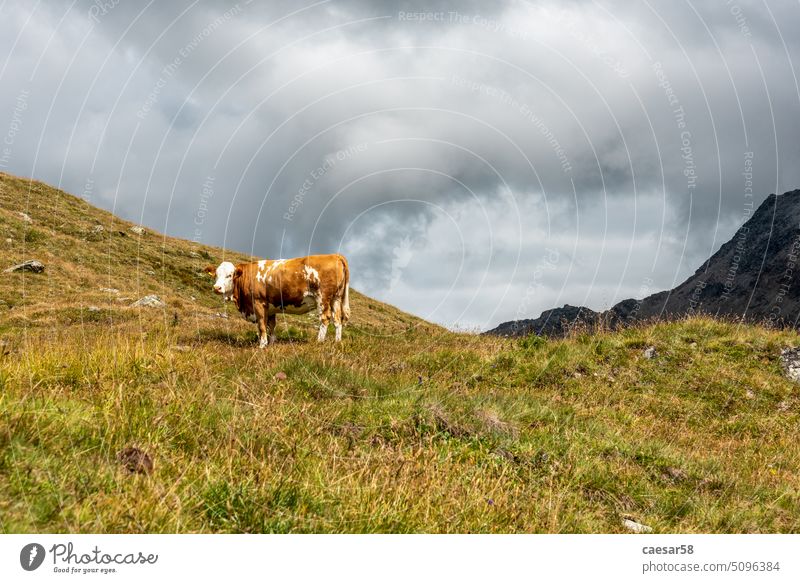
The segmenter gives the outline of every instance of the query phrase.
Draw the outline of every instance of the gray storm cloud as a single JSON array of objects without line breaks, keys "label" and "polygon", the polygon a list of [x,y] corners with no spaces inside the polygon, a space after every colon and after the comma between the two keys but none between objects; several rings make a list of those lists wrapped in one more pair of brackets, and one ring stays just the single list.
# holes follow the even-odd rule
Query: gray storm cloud
[{"label": "gray storm cloud", "polygon": [[270,257],[340,250],[349,256],[356,288],[445,325],[479,329],[568,302],[602,309],[621,299],[670,287],[688,275],[733,232],[766,195],[799,187],[800,94],[797,76],[799,6],[777,2],[695,2],[663,4],[610,2],[444,2],[180,2],[143,4],[113,0],[38,3],[6,2],[0,10],[1,170],[47,181],[121,215],[173,235]]}]

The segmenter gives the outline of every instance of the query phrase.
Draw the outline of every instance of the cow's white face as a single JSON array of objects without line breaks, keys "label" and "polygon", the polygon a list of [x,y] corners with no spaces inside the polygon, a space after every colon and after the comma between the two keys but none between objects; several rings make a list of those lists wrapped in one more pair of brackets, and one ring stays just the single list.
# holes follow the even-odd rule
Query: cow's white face
[{"label": "cow's white face", "polygon": [[216,280],[213,287],[215,293],[222,294],[225,300],[229,300],[232,298],[233,290],[233,277],[235,270],[234,264],[226,261],[219,265],[216,270]]}]

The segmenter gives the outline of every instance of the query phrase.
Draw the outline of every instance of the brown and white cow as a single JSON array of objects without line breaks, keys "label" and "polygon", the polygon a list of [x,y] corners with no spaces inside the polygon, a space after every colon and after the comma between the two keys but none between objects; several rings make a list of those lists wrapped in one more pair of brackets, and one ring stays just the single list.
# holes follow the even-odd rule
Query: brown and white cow
[{"label": "brown and white cow", "polygon": [[263,348],[275,341],[276,313],[304,314],[316,309],[319,319],[318,342],[324,341],[332,318],[335,328],[335,341],[341,341],[343,326],[350,318],[349,295],[349,267],[344,255],[330,254],[275,260],[265,260],[235,265],[230,262],[223,262],[218,267],[208,266],[205,271],[216,278],[213,291],[224,296],[224,300],[233,300],[238,310],[250,321],[259,324],[259,346]]}]

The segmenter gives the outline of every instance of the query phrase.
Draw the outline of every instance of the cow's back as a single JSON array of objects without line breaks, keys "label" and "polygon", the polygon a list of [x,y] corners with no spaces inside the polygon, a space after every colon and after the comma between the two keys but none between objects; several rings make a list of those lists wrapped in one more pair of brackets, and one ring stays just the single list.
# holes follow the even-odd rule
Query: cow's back
[{"label": "cow's back", "polygon": [[281,310],[291,313],[301,314],[312,310],[316,308],[319,285],[319,278],[315,267],[316,261],[309,263],[309,259],[317,256],[280,260],[266,260],[260,263],[258,278],[265,286],[266,299],[271,309]]},{"label": "cow's back", "polygon": [[326,255],[313,255],[289,259],[266,260],[240,265],[242,272],[237,286],[239,295],[243,298],[242,304],[248,311],[240,309],[246,316],[252,312],[251,303],[258,302],[266,302],[270,313],[284,311],[290,314],[303,314],[318,308],[320,302],[327,303],[330,299],[341,295],[350,278],[346,259],[337,253]]}]

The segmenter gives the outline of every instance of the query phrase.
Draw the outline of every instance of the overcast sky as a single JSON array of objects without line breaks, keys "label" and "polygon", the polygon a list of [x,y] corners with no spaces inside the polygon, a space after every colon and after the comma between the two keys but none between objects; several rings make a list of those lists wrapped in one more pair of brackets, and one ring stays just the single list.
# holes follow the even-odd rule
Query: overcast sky
[{"label": "overcast sky", "polygon": [[0,3],[0,170],[49,182],[124,217],[172,235],[272,258],[339,251],[349,257],[354,287],[423,317],[453,327],[481,329],[567,303],[604,310],[620,300],[670,288],[687,277],[726,240],[768,194],[800,188],[800,100],[796,64],[800,58],[800,5],[796,2],[703,1],[403,2],[351,1],[134,2],[130,0],[10,2]]}]

